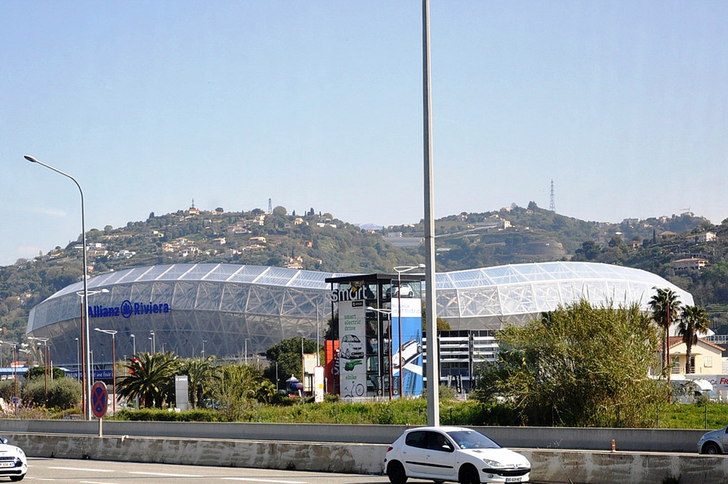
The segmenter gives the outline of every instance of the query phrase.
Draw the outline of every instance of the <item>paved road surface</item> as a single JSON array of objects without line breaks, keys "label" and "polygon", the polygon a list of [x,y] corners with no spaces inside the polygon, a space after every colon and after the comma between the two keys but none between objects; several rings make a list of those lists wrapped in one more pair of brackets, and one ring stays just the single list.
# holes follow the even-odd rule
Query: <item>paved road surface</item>
[{"label": "paved road surface", "polygon": [[371,484],[388,483],[388,479],[384,476],[340,474],[312,472],[241,468],[176,465],[149,463],[137,463],[85,460],[30,458],[28,474],[23,482],[37,483],[46,482],[60,484],[190,484],[212,483],[223,484],[246,483],[271,484]]}]

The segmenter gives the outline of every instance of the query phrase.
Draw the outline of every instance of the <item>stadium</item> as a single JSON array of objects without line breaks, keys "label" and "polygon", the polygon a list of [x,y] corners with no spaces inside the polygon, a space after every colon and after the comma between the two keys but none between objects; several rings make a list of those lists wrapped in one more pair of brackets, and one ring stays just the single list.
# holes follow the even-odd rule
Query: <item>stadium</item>
[{"label": "stadium", "polygon": [[[303,337],[323,341],[332,314],[331,287],[325,279],[354,275],[271,267],[227,264],[173,264],[136,268],[96,276],[88,280],[90,348],[94,365],[111,365],[113,340],[116,346],[116,358],[121,359],[141,351],[172,351],[182,357],[213,355],[223,358],[247,359],[261,353],[284,338]],[[513,265],[437,273],[437,316],[448,322],[452,330],[493,330],[509,323],[521,324],[538,314],[584,298],[596,305],[638,303],[645,311],[656,288],[669,288],[675,291],[683,304],[693,305],[693,296],[658,276],[642,270],[596,263],[576,262],[551,262]],[[30,310],[26,336],[49,339],[53,365],[77,368],[79,363],[83,286],[77,282],[57,292]]]}]

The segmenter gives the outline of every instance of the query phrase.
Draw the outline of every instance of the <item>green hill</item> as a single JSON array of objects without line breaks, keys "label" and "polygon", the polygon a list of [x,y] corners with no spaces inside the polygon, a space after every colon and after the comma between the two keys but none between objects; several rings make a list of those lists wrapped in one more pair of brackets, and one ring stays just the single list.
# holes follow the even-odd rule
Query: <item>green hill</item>
[{"label": "green hill", "polygon": [[[87,232],[89,275],[138,266],[174,263],[221,262],[276,266],[335,272],[391,272],[394,266],[416,264],[423,260],[422,223],[375,230],[367,230],[312,209],[304,214],[288,213],[284,207],[276,207],[270,214],[258,209],[244,212],[202,211],[193,208],[159,216],[151,213],[147,220],[127,223],[126,227],[93,229]],[[583,221],[539,208],[532,201],[527,208],[514,206],[496,211],[453,215],[436,221],[437,271],[448,271],[514,263],[575,259],[620,264],[650,270],[676,283],[694,294],[697,303],[707,307],[716,322],[724,323],[728,298],[728,225],[712,226],[706,219],[689,214],[640,220],[626,220],[619,224]],[[0,339],[19,340],[24,333],[30,308],[55,292],[82,277],[81,243],[75,242],[32,260],[20,260],[16,264],[0,268]],[[708,266],[699,271],[676,271],[669,262],[688,255],[706,258]],[[715,241],[701,242],[695,237],[710,230],[718,236]]]}]

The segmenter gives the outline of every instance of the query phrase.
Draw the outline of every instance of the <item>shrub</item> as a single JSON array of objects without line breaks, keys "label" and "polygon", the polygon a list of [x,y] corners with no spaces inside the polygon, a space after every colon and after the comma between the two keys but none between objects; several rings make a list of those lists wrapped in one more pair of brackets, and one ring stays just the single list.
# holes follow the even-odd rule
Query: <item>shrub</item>
[{"label": "shrub", "polygon": [[48,381],[46,386],[45,380],[36,378],[29,381],[22,392],[23,400],[24,405],[29,405],[40,406],[48,408],[69,409],[79,405],[81,397],[81,384],[75,379],[65,377]]}]

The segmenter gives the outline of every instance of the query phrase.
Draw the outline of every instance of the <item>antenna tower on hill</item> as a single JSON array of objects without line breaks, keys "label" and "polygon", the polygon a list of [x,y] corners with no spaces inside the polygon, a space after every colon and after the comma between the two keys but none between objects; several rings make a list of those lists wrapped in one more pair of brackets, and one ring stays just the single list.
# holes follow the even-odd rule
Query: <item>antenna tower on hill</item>
[{"label": "antenna tower on hill", "polygon": [[268,200],[268,212],[269,214],[272,213],[272,200],[270,197]]},{"label": "antenna tower on hill", "polygon": [[555,203],[554,184],[553,180],[552,178],[550,185],[550,201],[549,210],[556,212],[555,211]]}]

